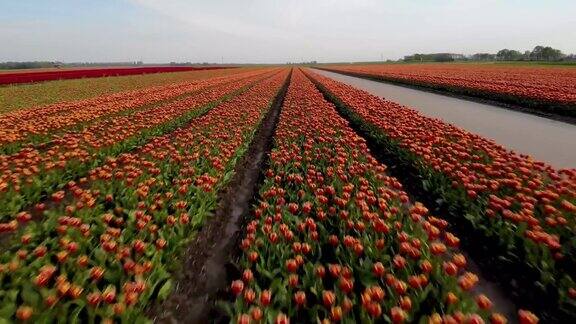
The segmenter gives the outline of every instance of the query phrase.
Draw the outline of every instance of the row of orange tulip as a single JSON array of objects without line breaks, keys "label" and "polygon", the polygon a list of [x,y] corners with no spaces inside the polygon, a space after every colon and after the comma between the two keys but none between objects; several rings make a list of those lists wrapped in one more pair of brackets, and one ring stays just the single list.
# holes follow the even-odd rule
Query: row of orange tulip
[{"label": "row of orange tulip", "polygon": [[181,82],[173,84],[117,93],[79,101],[59,103],[40,107],[32,107],[28,109],[17,111],[0,116],[0,147],[15,143],[27,144],[27,140],[32,136],[41,137],[46,141],[56,138],[59,132],[68,128],[88,123],[94,120],[123,112],[132,112],[139,107],[152,105],[190,93],[198,92],[210,87],[229,82],[233,80],[246,77],[245,73],[239,73],[228,76],[187,82]]},{"label": "row of orange tulip", "polygon": [[128,115],[95,121],[79,131],[67,131],[53,138],[50,142],[34,147],[26,147],[13,154],[0,156],[0,222],[0,232],[18,226],[14,219],[21,221],[29,217],[28,213],[17,214],[25,208],[39,202],[50,192],[60,187],[68,181],[81,176],[91,167],[103,162],[106,158],[129,150],[135,145],[145,143],[150,136],[162,134],[204,113],[218,102],[229,97],[272,72],[268,70],[251,72],[246,75],[227,77],[229,82],[223,82],[220,78],[204,81],[205,90],[172,102]]},{"label": "row of orange tulip", "polygon": [[[145,321],[144,311],[153,301],[168,297],[173,284],[170,278],[175,258],[194,231],[216,207],[217,190],[225,184],[237,158],[244,153],[256,129],[287,76],[287,71],[272,74],[268,74],[251,88],[226,102],[221,103],[206,114],[172,132],[151,138],[146,144],[136,148],[131,152],[108,158],[104,164],[90,170],[86,177],[68,183],[64,189],[51,195],[51,202],[46,205],[41,221],[28,224],[11,244],[9,250],[0,254],[0,301],[0,318],[7,320],[16,319],[31,322],[117,322],[132,323]],[[214,95],[207,91],[203,97],[208,100]],[[223,87],[228,89],[245,85],[244,83]]]},{"label": "row of orange tulip", "polygon": [[[506,318],[492,309],[493,303],[486,295],[472,293],[479,277],[466,270],[467,259],[457,250],[460,240],[446,229],[448,222],[432,216],[421,203],[412,204],[398,181],[386,174],[386,166],[378,162],[370,153],[364,140],[356,134],[301,71],[297,70],[293,74],[283,106],[266,176],[240,246],[243,251],[241,258],[242,277],[232,282],[230,289],[235,298],[227,308],[237,323],[342,322],[391,322],[396,323],[426,321],[430,323],[506,323]],[[531,312],[521,311],[522,323],[534,323],[538,320]]]}]

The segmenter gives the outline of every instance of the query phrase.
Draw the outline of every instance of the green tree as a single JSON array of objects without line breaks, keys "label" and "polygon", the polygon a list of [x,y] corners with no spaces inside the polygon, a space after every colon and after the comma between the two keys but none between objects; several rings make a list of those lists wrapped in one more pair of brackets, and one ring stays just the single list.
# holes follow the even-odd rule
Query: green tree
[{"label": "green tree", "polygon": [[496,54],[496,58],[499,60],[504,60],[508,61],[521,60],[523,57],[522,53],[516,50],[502,49]]},{"label": "green tree", "polygon": [[547,46],[541,46],[539,45],[534,48],[530,54],[530,59],[533,60],[539,60],[554,61],[562,59],[564,55],[560,50],[552,48],[553,47]]}]

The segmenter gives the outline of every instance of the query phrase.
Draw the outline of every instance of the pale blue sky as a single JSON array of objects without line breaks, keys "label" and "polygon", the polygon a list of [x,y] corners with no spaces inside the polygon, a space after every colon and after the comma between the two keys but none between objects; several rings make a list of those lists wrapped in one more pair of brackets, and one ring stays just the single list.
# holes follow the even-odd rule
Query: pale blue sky
[{"label": "pale blue sky", "polygon": [[530,49],[539,44],[552,46],[569,53],[576,53],[576,0],[570,0],[346,0],[208,0],[204,1],[184,0],[100,0],[96,1],[76,0],[0,0],[0,61],[16,60],[105,61],[143,60],[147,62],[192,61],[220,62],[222,55],[225,62],[245,63],[249,62],[278,63],[303,60],[338,61],[378,60],[382,54],[384,58],[396,59],[415,52],[436,52],[443,51],[468,54],[479,52],[494,52],[502,48]]}]

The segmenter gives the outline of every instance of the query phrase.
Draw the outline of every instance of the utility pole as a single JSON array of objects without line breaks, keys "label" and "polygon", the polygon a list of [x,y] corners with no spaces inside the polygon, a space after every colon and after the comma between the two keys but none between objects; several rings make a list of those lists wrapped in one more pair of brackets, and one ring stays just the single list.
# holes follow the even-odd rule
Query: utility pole
[{"label": "utility pole", "polygon": [[221,60],[222,66],[224,64],[223,61],[223,57],[222,55]]}]

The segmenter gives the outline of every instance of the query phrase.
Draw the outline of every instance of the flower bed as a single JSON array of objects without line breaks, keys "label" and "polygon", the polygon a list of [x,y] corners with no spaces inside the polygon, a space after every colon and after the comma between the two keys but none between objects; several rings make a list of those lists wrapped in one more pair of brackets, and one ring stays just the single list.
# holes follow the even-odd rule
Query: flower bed
[{"label": "flower bed", "polygon": [[10,246],[9,250],[0,255],[1,265],[0,318],[26,320],[33,322],[108,322],[117,321],[132,323],[144,321],[143,311],[152,301],[167,297],[172,288],[170,273],[176,264],[174,259],[204,220],[216,207],[216,192],[225,185],[238,158],[243,154],[255,131],[287,76],[287,71],[282,71],[260,82],[250,89],[230,100],[222,103],[203,116],[170,133],[155,137],[131,152],[108,158],[104,164],[89,171],[87,177],[68,183],[63,191],[53,196],[40,221],[28,224]]},{"label": "flower bed", "polygon": [[[480,233],[485,243],[497,247],[490,252],[495,256],[524,268],[524,273],[511,274],[520,278],[527,273],[537,273],[536,283],[526,282],[518,288],[537,300],[540,293],[553,299],[562,310],[573,316],[576,294],[574,279],[575,244],[574,237],[576,206],[576,170],[556,170],[545,164],[507,150],[493,142],[432,118],[426,117],[413,110],[379,98],[362,91],[310,72],[311,77],[322,91],[334,101],[346,115],[385,150],[399,159],[400,163],[413,166],[422,179],[424,188],[436,199],[442,199],[454,212],[454,221],[465,225],[476,234]],[[476,244],[481,246],[484,242],[480,241]]]},{"label": "flower bed", "polygon": [[230,289],[236,300],[224,306],[237,323],[266,322],[287,323],[291,320],[297,322],[366,322],[379,321],[399,323],[426,320],[432,323],[464,321],[478,323],[490,320],[494,323],[505,323],[504,316],[491,312],[492,303],[488,297],[471,293],[478,280],[476,275],[466,270],[466,258],[458,252],[459,239],[446,230],[448,222],[430,215],[422,203],[411,204],[400,183],[385,173],[386,167],[375,160],[368,151],[365,141],[355,133],[301,71],[297,70],[293,74],[283,106],[268,169],[240,246],[242,250],[240,261],[242,276],[231,283]]}]

